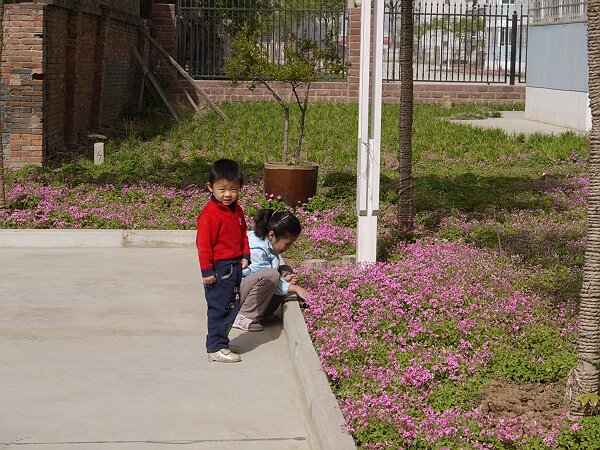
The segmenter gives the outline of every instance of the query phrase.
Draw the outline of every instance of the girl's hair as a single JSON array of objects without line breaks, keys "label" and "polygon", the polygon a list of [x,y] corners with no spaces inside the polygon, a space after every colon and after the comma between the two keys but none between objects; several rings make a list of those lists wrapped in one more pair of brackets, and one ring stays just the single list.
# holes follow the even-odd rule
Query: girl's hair
[{"label": "girl's hair", "polygon": [[273,231],[275,237],[278,239],[288,236],[299,236],[301,232],[301,225],[298,219],[289,211],[278,211],[276,212],[272,209],[260,209],[254,216],[255,229],[254,230],[255,234],[258,238],[263,239],[267,236],[270,231]]},{"label": "girl's hair", "polygon": [[243,173],[238,163],[232,160],[226,159],[220,159],[213,162],[210,170],[209,181],[212,185],[215,181],[224,179],[228,181],[239,181],[241,187],[243,184]]}]

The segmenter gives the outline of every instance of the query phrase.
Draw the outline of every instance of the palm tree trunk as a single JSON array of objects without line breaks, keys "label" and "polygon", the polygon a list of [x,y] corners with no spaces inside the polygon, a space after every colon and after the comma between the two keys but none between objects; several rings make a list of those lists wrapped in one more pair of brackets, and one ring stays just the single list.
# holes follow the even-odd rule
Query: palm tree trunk
[{"label": "palm tree trunk", "polygon": [[398,154],[399,170],[398,207],[398,215],[400,231],[404,233],[411,233],[413,228],[413,191],[412,168],[412,135],[413,113],[413,69],[412,65],[413,45],[413,0],[401,0],[400,4],[401,38],[400,68],[401,82],[399,129],[399,147]]},{"label": "palm tree trunk", "polygon": [[[3,133],[3,121],[0,115],[0,208],[4,208],[6,205],[6,188],[4,156]],[[3,50],[3,31],[4,9],[4,0],[0,0],[0,65],[1,66]],[[2,92],[3,80],[1,69],[0,66],[0,94]]]},{"label": "palm tree trunk", "polygon": [[599,385],[600,343],[600,83],[597,75],[600,70],[600,0],[590,0],[588,4],[588,46],[589,94],[592,117],[592,129],[590,135],[590,184],[588,214],[588,229],[583,280],[580,303],[577,348],[577,362],[568,379],[567,395],[570,406],[569,418],[575,419],[584,416],[585,409],[577,399],[579,395],[587,393],[598,393]]}]

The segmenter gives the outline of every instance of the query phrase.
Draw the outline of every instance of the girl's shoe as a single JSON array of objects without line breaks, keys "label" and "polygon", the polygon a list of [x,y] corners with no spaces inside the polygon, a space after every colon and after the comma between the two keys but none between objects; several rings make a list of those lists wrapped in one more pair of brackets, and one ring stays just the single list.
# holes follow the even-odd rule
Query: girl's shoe
[{"label": "girl's shoe", "polygon": [[279,321],[281,320],[281,318],[275,314],[270,314],[262,317],[261,322],[267,323]]},{"label": "girl's shoe", "polygon": [[216,352],[208,353],[208,359],[211,363],[212,361],[228,363],[239,362],[241,361],[241,357],[237,354],[233,353],[230,349],[226,348],[222,348]]},{"label": "girl's shoe", "polygon": [[260,323],[252,321],[252,319],[246,317],[240,314],[238,314],[235,319],[232,327],[235,328],[246,331],[262,331],[263,327]]}]

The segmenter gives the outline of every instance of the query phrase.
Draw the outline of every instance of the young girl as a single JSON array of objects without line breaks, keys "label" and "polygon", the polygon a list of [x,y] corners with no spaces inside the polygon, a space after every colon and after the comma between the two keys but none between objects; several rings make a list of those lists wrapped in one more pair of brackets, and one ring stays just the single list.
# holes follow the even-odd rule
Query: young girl
[{"label": "young girl", "polygon": [[307,299],[308,292],[303,288],[297,285],[297,277],[289,266],[280,264],[280,254],[286,251],[297,239],[301,231],[301,225],[297,218],[289,211],[277,212],[271,209],[261,209],[254,215],[255,229],[248,234],[251,258],[251,264],[243,272],[243,277],[240,288],[241,307],[232,327],[248,331],[260,331],[264,328],[260,322],[273,314],[288,294],[295,294],[302,299]]}]

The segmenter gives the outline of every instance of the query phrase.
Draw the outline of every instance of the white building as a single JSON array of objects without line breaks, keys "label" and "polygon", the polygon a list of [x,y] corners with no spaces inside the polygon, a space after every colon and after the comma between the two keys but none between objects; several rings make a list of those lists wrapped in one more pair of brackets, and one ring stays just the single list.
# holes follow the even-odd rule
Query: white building
[{"label": "white building", "polygon": [[588,96],[587,29],[587,0],[531,0],[529,8],[529,25],[525,115],[528,119],[573,128],[584,131],[591,130],[591,115]]}]

